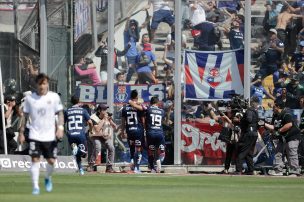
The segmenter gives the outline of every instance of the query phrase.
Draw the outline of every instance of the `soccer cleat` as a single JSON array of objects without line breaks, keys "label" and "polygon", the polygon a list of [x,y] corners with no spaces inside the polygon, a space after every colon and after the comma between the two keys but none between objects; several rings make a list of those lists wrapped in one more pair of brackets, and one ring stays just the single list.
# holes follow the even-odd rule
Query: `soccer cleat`
[{"label": "soccer cleat", "polygon": [[270,170],[268,173],[268,175],[273,176],[283,176],[283,172],[278,171],[274,170]]},{"label": "soccer cleat", "polygon": [[130,168],[133,172],[135,168],[135,167],[133,158],[132,160],[131,158],[130,164]]},{"label": "soccer cleat", "polygon": [[221,174],[228,174],[229,173],[227,169],[223,169],[225,170],[221,171]]},{"label": "soccer cleat", "polygon": [[72,154],[75,156],[76,156],[78,152],[78,148],[76,144],[74,143],[72,143],[71,146],[72,150]]},{"label": "soccer cleat", "polygon": [[155,169],[151,169],[151,173],[157,173]]},{"label": "soccer cleat", "polygon": [[32,195],[39,195],[40,193],[40,189],[38,188],[33,188],[32,193]]},{"label": "soccer cleat", "polygon": [[138,174],[142,173],[141,170],[135,167],[134,172],[134,173]]},{"label": "soccer cleat", "polygon": [[156,160],[156,172],[159,173],[161,172],[161,162],[158,158],[158,160]]},{"label": "soccer cleat", "polygon": [[79,175],[82,175],[80,176],[84,175],[84,171],[81,167],[79,170]]},{"label": "soccer cleat", "polygon": [[49,178],[45,178],[45,188],[47,192],[51,192],[53,188],[52,180]]}]

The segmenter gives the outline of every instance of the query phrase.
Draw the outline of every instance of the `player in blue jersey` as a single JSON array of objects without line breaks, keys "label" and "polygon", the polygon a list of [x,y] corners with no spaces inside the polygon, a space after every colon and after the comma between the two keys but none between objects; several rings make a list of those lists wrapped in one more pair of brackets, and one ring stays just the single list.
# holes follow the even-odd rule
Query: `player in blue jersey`
[{"label": "player in blue jersey", "polygon": [[91,131],[93,124],[88,113],[86,109],[80,107],[79,102],[79,98],[75,96],[72,96],[71,101],[72,102],[73,106],[67,109],[64,114],[64,117],[67,128],[67,135],[69,143],[71,146],[73,155],[75,156],[79,171],[79,174],[82,175],[84,174],[84,171],[82,167],[81,160],[82,157],[86,157],[87,152],[86,144],[87,146],[86,137],[86,129],[87,123],[89,126]]},{"label": "player in blue jersey", "polygon": [[[139,168],[142,156],[142,149],[144,137],[144,126],[143,128],[144,120],[144,115],[143,111],[141,111],[133,107],[129,104],[128,104],[123,107],[122,112],[122,119],[121,130],[122,136],[125,130],[126,130],[128,142],[129,143],[131,160],[131,164],[133,164],[136,166],[133,168],[131,167],[132,171],[134,168],[134,172],[140,172]],[[138,101],[138,93],[136,90],[132,90],[134,91],[131,91],[131,99],[134,103]]]},{"label": "player in blue jersey", "polygon": [[[136,109],[145,112],[145,124],[146,134],[148,149],[148,155],[149,167],[151,168],[151,172],[155,172],[160,173],[161,169],[161,164],[163,161],[165,157],[165,142],[163,129],[162,125],[164,118],[165,114],[163,110],[158,107],[159,101],[158,97],[153,97],[151,98],[150,103],[150,107],[146,108],[146,107],[138,104],[132,100],[129,101],[130,105]],[[156,167],[155,169],[155,165],[156,163]]]},{"label": "player in blue jersey", "polygon": [[[163,161],[165,157],[165,142],[163,129],[162,125],[164,118],[165,115],[164,110],[158,107],[159,101],[158,97],[152,97],[150,101],[150,105],[151,106],[146,109],[146,117],[145,121],[146,125],[146,135],[148,147],[148,152],[149,168],[150,166],[152,172],[155,172],[160,173],[161,169],[161,164]],[[156,167],[155,169],[155,165],[156,163]]]}]

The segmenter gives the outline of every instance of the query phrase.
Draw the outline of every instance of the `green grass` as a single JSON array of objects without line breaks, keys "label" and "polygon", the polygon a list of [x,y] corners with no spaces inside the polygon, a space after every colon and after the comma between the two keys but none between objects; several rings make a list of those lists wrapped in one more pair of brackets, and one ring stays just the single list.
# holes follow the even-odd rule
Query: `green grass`
[{"label": "green grass", "polygon": [[290,201],[294,202],[303,201],[304,195],[304,178],[292,178],[241,176],[224,176],[188,175],[186,176],[145,174],[141,175],[129,174],[88,174],[84,176],[79,176],[75,174],[60,174],[58,173],[53,176],[54,189],[52,193],[46,193],[44,190],[43,179],[40,178],[41,195],[37,196],[31,196],[31,185],[30,178],[28,173],[0,173],[0,202],[32,202],[37,201],[48,202],[93,202],[97,201],[104,202],[134,201],[143,202],[166,202],[170,201],[175,202],[201,202],[205,201],[210,202],[229,202],[244,201],[248,202],[252,201],[256,202],[263,201],[285,202]]}]

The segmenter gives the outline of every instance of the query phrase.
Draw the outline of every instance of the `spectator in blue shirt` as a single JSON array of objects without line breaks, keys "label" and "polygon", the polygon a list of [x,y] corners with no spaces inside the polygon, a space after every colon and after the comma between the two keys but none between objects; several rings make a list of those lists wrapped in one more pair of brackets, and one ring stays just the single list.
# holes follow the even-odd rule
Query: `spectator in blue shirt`
[{"label": "spectator in blue shirt", "polygon": [[261,75],[257,75],[255,78],[255,80],[250,84],[252,84],[251,87],[251,97],[254,96],[256,96],[259,100],[259,104],[262,104],[262,100],[264,96],[265,95],[269,97],[273,100],[275,100],[275,97],[273,96],[267,91],[266,90],[262,85],[262,79]]},{"label": "spectator in blue shirt", "polygon": [[[143,44],[143,50],[137,55],[136,60],[136,71],[138,75],[138,83],[141,84],[146,84],[157,83],[157,80],[153,74],[150,65],[151,62],[155,62],[156,61],[156,57],[155,56],[152,52],[151,44],[149,43],[145,43],[147,44]],[[141,61],[145,59],[143,59],[144,57],[147,61],[145,62]]]}]

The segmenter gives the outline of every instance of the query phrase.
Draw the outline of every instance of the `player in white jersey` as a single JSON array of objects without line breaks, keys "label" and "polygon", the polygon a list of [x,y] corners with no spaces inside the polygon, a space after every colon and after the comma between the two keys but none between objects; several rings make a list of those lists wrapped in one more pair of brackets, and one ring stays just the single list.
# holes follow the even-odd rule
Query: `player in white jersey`
[{"label": "player in white jersey", "polygon": [[25,140],[24,134],[25,124],[29,118],[30,120],[28,125],[29,129],[29,154],[32,159],[32,164],[30,170],[33,187],[32,195],[36,195],[40,194],[39,183],[40,155],[42,154],[47,161],[45,179],[45,187],[47,192],[51,192],[53,187],[51,177],[54,169],[54,165],[57,155],[57,139],[62,139],[64,130],[63,123],[64,125],[63,107],[59,95],[48,90],[49,86],[49,77],[42,73],[37,76],[35,80],[37,87],[37,91],[26,97],[23,110],[25,118],[22,123],[19,133],[18,141],[22,144]]}]

